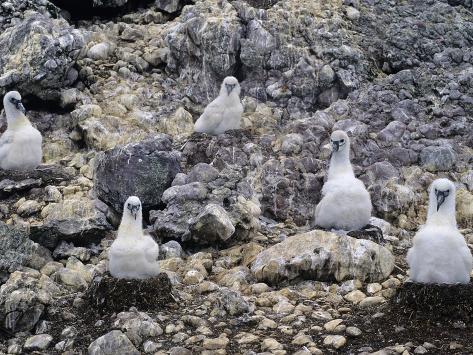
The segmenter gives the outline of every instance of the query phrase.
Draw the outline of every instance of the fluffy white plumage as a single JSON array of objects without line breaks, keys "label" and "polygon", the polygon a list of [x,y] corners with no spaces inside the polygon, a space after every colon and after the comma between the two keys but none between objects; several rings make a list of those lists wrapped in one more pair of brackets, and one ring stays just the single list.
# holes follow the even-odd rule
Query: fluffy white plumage
[{"label": "fluffy white plumage", "polygon": [[431,184],[429,196],[429,207],[426,224],[422,226],[414,238],[412,248],[408,251],[407,258],[410,269],[410,279],[417,282],[426,283],[442,283],[446,284],[469,283],[472,266],[472,256],[463,236],[459,233],[456,222],[455,209],[455,186],[449,179],[437,179]]},{"label": "fluffy white plumage", "polygon": [[21,95],[16,91],[11,91],[4,96],[3,102],[7,120],[7,129],[0,138],[0,168],[7,170],[30,170],[35,168],[41,163],[42,157],[42,137],[40,132],[32,126],[25,114],[25,110],[21,102]]},{"label": "fluffy white plumage", "polygon": [[237,79],[234,77],[230,76],[225,78],[221,86],[219,96],[209,104],[207,106],[202,114],[195,123],[194,128],[195,131],[209,134],[216,135],[223,133],[228,130],[239,129],[241,124],[241,116],[243,112],[243,107],[240,101],[240,86]]},{"label": "fluffy white plumage", "polygon": [[315,224],[328,229],[357,230],[367,225],[371,216],[372,206],[370,196],[362,181],[356,178],[353,172],[349,157],[350,147],[350,141],[348,135],[343,131],[338,130],[333,132],[331,136],[332,152],[327,182],[324,185],[322,191],[322,199],[316,207],[315,216]]},{"label": "fluffy white plumage", "polygon": [[125,204],[121,223],[115,240],[112,244],[109,251],[109,270],[111,275],[116,278],[133,279],[144,279],[153,277],[158,275],[160,271],[158,259],[159,253],[159,245],[148,235],[144,235],[142,228],[142,213],[141,202],[138,197],[133,196],[128,198]]}]

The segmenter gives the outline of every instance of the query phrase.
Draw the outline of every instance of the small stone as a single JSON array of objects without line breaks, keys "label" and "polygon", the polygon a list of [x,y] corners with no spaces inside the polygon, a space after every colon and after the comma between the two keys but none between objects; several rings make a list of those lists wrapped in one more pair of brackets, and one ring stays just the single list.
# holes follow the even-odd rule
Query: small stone
[{"label": "small stone", "polygon": [[346,330],[347,335],[353,337],[357,337],[361,335],[362,333],[362,332],[359,328],[351,326],[352,327],[347,327]]},{"label": "small stone", "polygon": [[335,319],[330,321],[325,324],[324,325],[325,330],[329,331],[330,332],[334,331],[336,327],[340,325],[343,321],[342,319]]},{"label": "small stone", "polygon": [[382,286],[378,283],[371,283],[367,285],[367,293],[371,295],[372,295],[382,290]]},{"label": "small stone", "polygon": [[40,335],[35,335],[27,339],[24,345],[24,349],[29,350],[44,350],[48,348],[53,339],[54,338],[50,335],[46,334],[38,334]]},{"label": "small stone", "polygon": [[211,339],[205,339],[203,342],[202,346],[206,349],[210,350],[225,349],[229,342],[229,339],[225,336],[220,336],[222,337]]},{"label": "small stone", "polygon": [[284,349],[283,345],[276,340],[276,339],[271,338],[268,338],[264,339],[261,345],[261,349],[262,351],[269,350],[269,351],[276,350],[282,350]]},{"label": "small stone", "polygon": [[428,352],[426,348],[422,346],[418,346],[414,349],[414,353],[417,354],[424,354]]},{"label": "small stone", "polygon": [[355,290],[345,295],[344,298],[345,299],[350,302],[356,304],[357,304],[366,298],[366,295],[362,292],[359,290]]},{"label": "small stone", "polygon": [[359,306],[362,308],[367,308],[380,305],[381,304],[385,302],[386,302],[385,298],[380,296],[371,296],[373,297],[368,297],[363,300],[359,303]]},{"label": "small stone", "polygon": [[346,12],[347,18],[353,21],[355,21],[359,19],[360,17],[360,12],[356,8],[349,6],[346,8]]},{"label": "small stone", "polygon": [[346,344],[346,339],[344,336],[338,335],[329,335],[325,337],[323,344],[327,347],[332,347],[336,349],[338,349],[342,347]]},{"label": "small stone", "polygon": [[204,279],[204,277],[199,271],[195,270],[191,270],[186,273],[186,274],[183,281],[185,283],[183,284],[191,285],[195,285],[201,283]]}]

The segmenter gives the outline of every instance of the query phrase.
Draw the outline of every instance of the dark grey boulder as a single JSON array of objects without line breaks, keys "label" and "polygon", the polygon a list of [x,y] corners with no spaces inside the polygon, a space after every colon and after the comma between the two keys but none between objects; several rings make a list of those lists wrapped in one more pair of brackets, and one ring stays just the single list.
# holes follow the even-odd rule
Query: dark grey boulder
[{"label": "dark grey boulder", "polygon": [[140,142],[118,147],[100,154],[97,157],[95,177],[95,188],[98,198],[118,212],[122,212],[123,204],[129,196],[134,195],[140,197],[144,211],[159,207],[162,201],[162,194],[171,184],[176,174],[180,172],[179,154],[172,150],[171,141],[167,135],[160,135]]}]

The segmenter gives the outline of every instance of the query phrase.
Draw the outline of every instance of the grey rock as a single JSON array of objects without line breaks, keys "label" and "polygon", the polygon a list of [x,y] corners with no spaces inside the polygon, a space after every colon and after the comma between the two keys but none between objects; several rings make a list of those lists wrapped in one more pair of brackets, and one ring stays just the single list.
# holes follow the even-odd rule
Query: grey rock
[{"label": "grey rock", "polygon": [[207,183],[214,180],[218,177],[219,171],[211,165],[204,163],[197,163],[191,170],[187,175],[186,182],[189,183],[194,182],[198,182]]},{"label": "grey rock", "polygon": [[232,316],[239,316],[245,313],[250,312],[251,308],[249,303],[245,300],[239,292],[224,287],[219,290],[218,295],[219,304]]},{"label": "grey rock", "polygon": [[175,175],[180,172],[179,155],[172,150],[170,139],[165,134],[143,141],[139,143],[118,147],[100,154],[96,159],[95,182],[95,189],[98,197],[116,211],[121,212],[125,201],[130,196],[134,195],[140,197],[144,211],[158,207],[162,201],[162,194],[170,186]]},{"label": "grey rock", "polygon": [[42,268],[47,262],[52,261],[51,253],[45,248],[30,240],[24,231],[0,222],[0,273],[10,273],[17,270],[22,266],[30,267],[38,270]]},{"label": "grey rock", "polygon": [[317,280],[328,280],[334,278],[339,281],[355,278],[364,281],[372,282],[381,280],[389,276],[394,267],[394,257],[388,249],[368,240],[357,239],[347,236],[338,236],[329,232],[315,230],[310,232],[289,237],[282,242],[277,244],[258,254],[252,265],[251,269],[258,281],[266,281],[272,283],[277,283],[283,280],[289,280],[299,277]]},{"label": "grey rock", "polygon": [[27,16],[29,12],[33,11],[41,14],[45,16],[54,18],[59,16],[60,9],[55,6],[49,1],[42,1],[20,0],[10,0],[7,2],[3,2],[0,8],[0,18],[2,19],[0,22],[0,28],[2,31],[6,28],[13,26]]},{"label": "grey rock", "polygon": [[26,341],[24,345],[24,349],[32,351],[33,350],[46,350],[52,342],[53,338],[51,335],[47,334],[39,334],[41,335],[36,335],[29,337]]},{"label": "grey rock", "polygon": [[70,74],[84,44],[84,39],[80,31],[69,26],[65,20],[52,18],[38,13],[33,13],[17,25],[7,29],[0,34],[0,95],[4,95],[9,88],[14,87],[24,95],[30,94],[44,100],[59,100],[61,89],[73,84]]},{"label": "grey rock", "polygon": [[235,231],[235,227],[233,225],[231,220],[223,207],[213,204],[208,204],[200,214],[191,223],[189,227],[191,238],[202,243],[211,243],[217,241],[227,241],[232,236]]},{"label": "grey rock", "polygon": [[65,241],[84,246],[93,243],[98,243],[105,235],[103,233],[112,229],[111,225],[107,222],[105,214],[96,208],[95,204],[92,200],[85,198],[77,198],[65,199],[59,203],[58,202],[42,222],[32,224],[30,228],[30,238],[36,242],[50,249],[54,249],[60,241]]},{"label": "grey rock", "polygon": [[167,259],[176,257],[180,257],[179,258],[183,256],[183,251],[181,245],[176,241],[173,241],[173,240],[166,243],[162,244],[160,248],[160,252],[162,255],[162,259]]},{"label": "grey rock", "polygon": [[47,305],[51,304],[54,296],[60,295],[61,290],[52,280],[45,276],[41,278],[39,272],[35,274],[24,272],[15,271],[10,276],[6,283],[4,283],[0,289],[0,315],[3,320],[5,328],[14,332],[23,331],[29,331],[33,329],[43,314]]},{"label": "grey rock", "polygon": [[434,147],[436,146],[430,146],[425,148],[421,151],[420,158],[422,166],[429,171],[433,172],[440,171],[448,171],[454,167],[457,155],[452,147],[448,145]]},{"label": "grey rock", "polygon": [[119,330],[114,330],[98,338],[89,345],[88,350],[88,355],[115,355],[113,354],[139,355],[140,353],[126,335]]},{"label": "grey rock", "polygon": [[164,11],[168,13],[174,13],[178,11],[183,5],[181,0],[156,0],[155,2],[155,6],[159,9]]}]

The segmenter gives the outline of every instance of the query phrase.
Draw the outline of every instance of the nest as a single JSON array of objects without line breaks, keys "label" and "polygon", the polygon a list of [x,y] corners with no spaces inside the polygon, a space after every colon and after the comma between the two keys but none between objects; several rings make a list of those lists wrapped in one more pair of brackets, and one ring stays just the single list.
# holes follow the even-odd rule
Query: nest
[{"label": "nest", "polygon": [[398,311],[410,316],[414,316],[418,318],[428,318],[432,320],[439,320],[443,319],[456,320],[462,320],[468,322],[473,319],[473,283],[465,284],[425,284],[413,282],[405,282],[397,291],[397,295],[392,300],[394,307],[399,308]]},{"label": "nest", "polygon": [[109,314],[115,312],[127,311],[130,307],[135,307],[141,311],[152,311],[160,309],[175,301],[172,295],[172,286],[167,274],[161,273],[157,277],[143,280],[135,279],[130,280],[124,279],[117,279],[108,274],[94,278],[92,283],[85,296],[85,300],[88,306],[101,314]]}]

